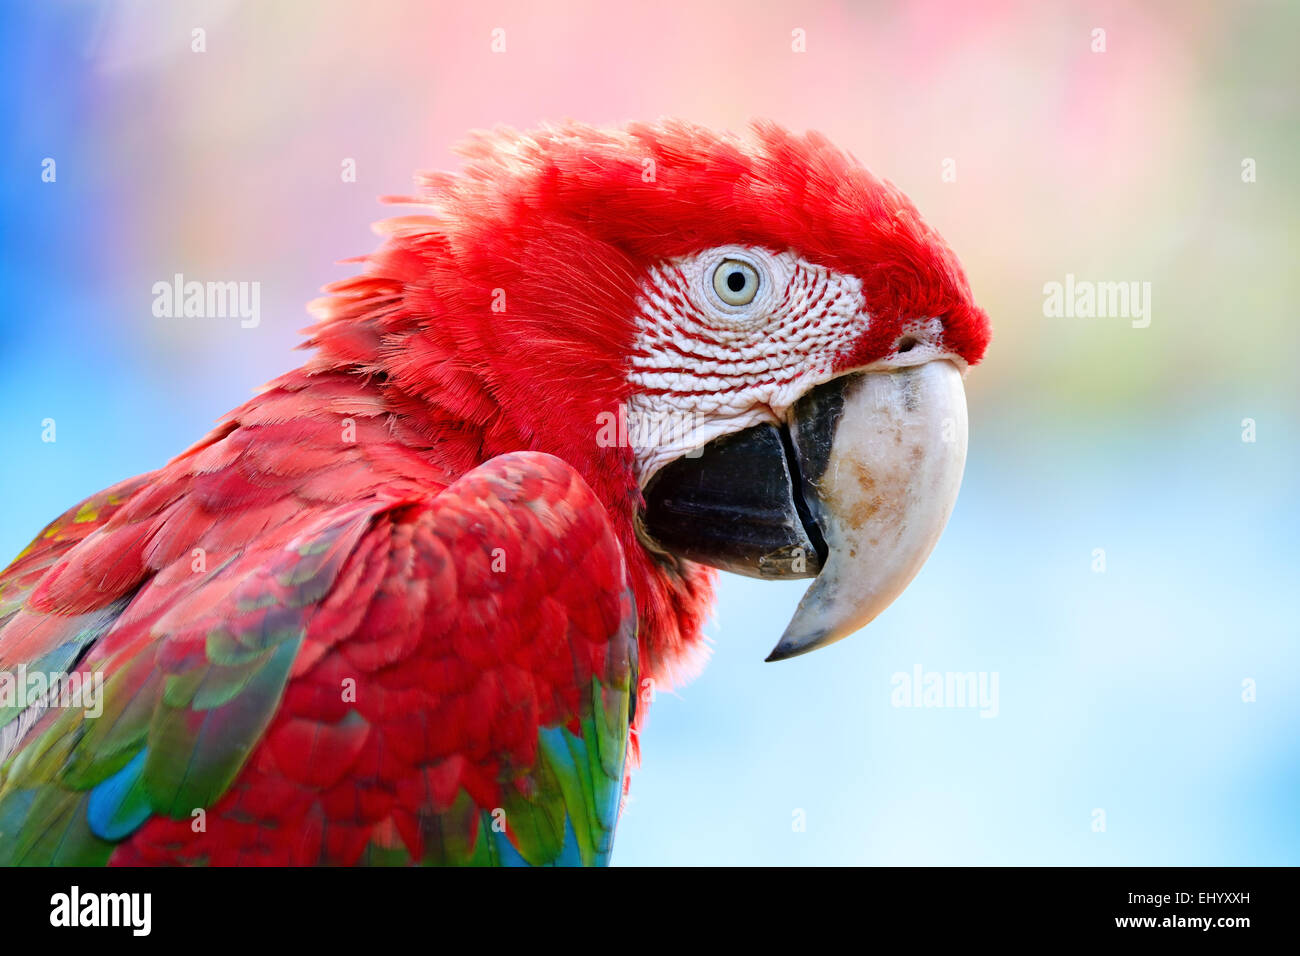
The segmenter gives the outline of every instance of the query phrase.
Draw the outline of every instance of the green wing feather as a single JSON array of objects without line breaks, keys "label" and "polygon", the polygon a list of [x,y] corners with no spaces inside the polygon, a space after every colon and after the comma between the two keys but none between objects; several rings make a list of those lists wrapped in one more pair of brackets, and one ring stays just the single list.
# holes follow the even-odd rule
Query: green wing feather
[{"label": "green wing feather", "polygon": [[[280,714],[286,688],[312,633],[313,622],[347,575],[347,587],[372,589],[348,598],[384,609],[376,596],[385,580],[416,573],[407,609],[438,615],[437,573],[467,574],[470,563],[444,558],[435,572],[410,566],[414,556],[473,554],[485,541],[512,540],[529,548],[497,617],[462,592],[447,625],[491,642],[491,627],[519,629],[530,593],[551,594],[567,608],[570,639],[603,648],[597,673],[573,651],[577,711],[539,728],[535,756],[527,766],[508,766],[499,807],[480,806],[464,788],[449,802],[420,810],[417,841],[380,825],[358,849],[362,864],[559,865],[607,863],[622,796],[636,671],[636,614],[617,543],[602,509],[574,471],[550,456],[522,454],[495,459],[423,503],[366,501],[318,519],[288,543],[256,543],[193,578],[162,573],[133,584],[125,595],[75,614],[41,614],[33,600],[45,575],[106,521],[132,489],[113,490],[60,518],[0,579],[0,663],[103,674],[98,715],[76,707],[46,708],[14,752],[0,757],[0,865],[101,865],[151,819],[187,820],[226,796]],[[354,708],[325,729],[335,745],[380,746],[372,721]],[[603,580],[622,582],[599,590],[572,571],[588,560],[599,560]],[[0,713],[0,730],[10,729],[33,714],[12,703]],[[331,613],[359,632],[377,625],[332,607]],[[207,855],[176,850],[177,862],[203,863]],[[302,825],[347,823],[320,820],[317,804]],[[612,632],[598,629],[616,606]],[[331,646],[350,638],[341,633],[326,635]],[[312,760],[302,759],[300,771],[310,776]]]}]

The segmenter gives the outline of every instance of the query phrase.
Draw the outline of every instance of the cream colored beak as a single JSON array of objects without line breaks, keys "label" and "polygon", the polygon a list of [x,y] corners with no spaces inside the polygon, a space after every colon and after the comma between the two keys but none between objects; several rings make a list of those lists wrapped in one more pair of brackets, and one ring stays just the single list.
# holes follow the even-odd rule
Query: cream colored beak
[{"label": "cream colored beak", "polygon": [[[935,360],[922,365],[894,370],[856,373],[833,389],[813,391],[792,408],[788,424],[801,477],[803,498],[825,540],[828,557],[767,661],[796,656],[842,639],[875,619],[912,581],[937,543],[956,501],[967,453],[968,419],[961,373],[951,361]],[[833,401],[839,408],[815,407]]]}]

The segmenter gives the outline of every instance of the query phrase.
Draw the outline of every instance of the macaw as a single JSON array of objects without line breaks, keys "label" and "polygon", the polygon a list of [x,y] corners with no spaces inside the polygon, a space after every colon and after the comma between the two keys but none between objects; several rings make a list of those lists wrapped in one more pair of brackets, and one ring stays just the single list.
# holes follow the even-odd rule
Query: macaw
[{"label": "macaw", "polygon": [[935,545],[954,503],[966,457],[965,371],[982,358],[991,332],[954,254],[902,193],[817,134],[796,134],[762,122],[740,136],[668,120],[606,131],[572,123],[525,134],[502,129],[470,139],[460,172],[421,175],[415,214],[382,222],[380,247],[313,305],[304,365],[274,380],[167,465],[94,494],[48,525],[0,577],[0,864],[596,864],[608,862],[651,686],[670,686],[698,666],[717,568],[763,578],[814,579],[768,660],[789,658],[841,639],[873,619],[907,586]]}]

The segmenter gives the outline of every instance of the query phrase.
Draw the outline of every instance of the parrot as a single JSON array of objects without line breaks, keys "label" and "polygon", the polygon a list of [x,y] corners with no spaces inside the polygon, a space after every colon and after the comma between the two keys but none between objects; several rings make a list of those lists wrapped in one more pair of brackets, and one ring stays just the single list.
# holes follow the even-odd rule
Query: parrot
[{"label": "parrot", "polygon": [[383,197],[411,211],[377,224],[377,247],[311,304],[302,365],[271,381],[166,465],[91,495],[49,524],[0,576],[0,863],[7,865],[608,865],[654,688],[679,686],[702,667],[718,572],[812,581],[767,660],[791,659],[860,631],[907,587],[932,552],[954,506],[967,454],[966,374],[985,354],[991,327],[955,254],[900,189],[823,136],[757,120],[737,133],[664,118],[603,128],[568,120],[526,132],[504,127],[469,134],[457,170],[419,173],[413,195]]}]

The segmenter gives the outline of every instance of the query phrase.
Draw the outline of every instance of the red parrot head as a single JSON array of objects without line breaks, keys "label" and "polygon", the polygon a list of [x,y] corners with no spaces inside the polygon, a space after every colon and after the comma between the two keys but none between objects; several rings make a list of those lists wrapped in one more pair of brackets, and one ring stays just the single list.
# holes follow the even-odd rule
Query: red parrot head
[{"label": "red parrot head", "polygon": [[642,615],[662,643],[650,653],[668,659],[696,635],[707,583],[698,563],[761,577],[817,577],[771,657],[792,656],[844,637],[883,610],[914,576],[938,538],[954,502],[967,450],[964,371],[982,358],[991,331],[955,256],[902,193],[816,134],[798,135],[761,123],[742,139],[678,121],[607,131],[572,124],[527,134],[499,130],[471,141],[461,173],[423,176],[422,213],[383,224],[390,240],[370,258],[368,274],[333,286],[312,336],[324,367],[352,366],[375,375],[413,433],[469,468],[494,454],[526,448],[559,455],[577,468],[621,525]]}]

